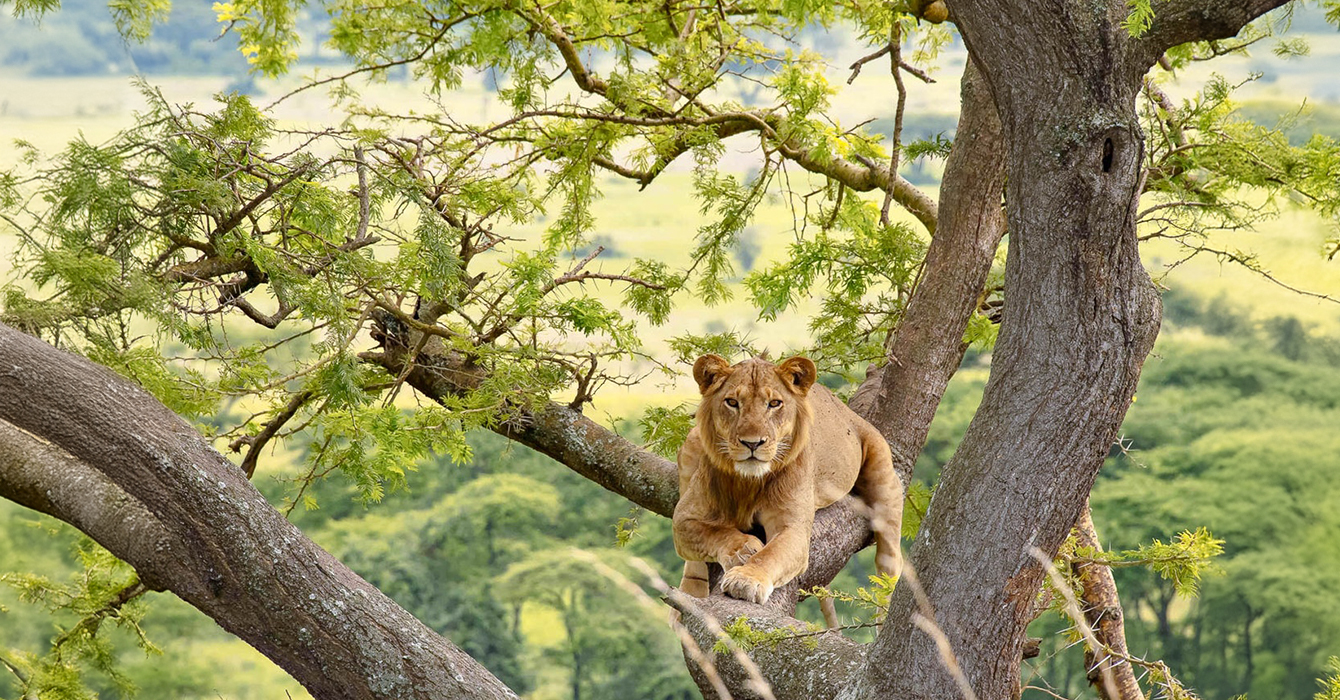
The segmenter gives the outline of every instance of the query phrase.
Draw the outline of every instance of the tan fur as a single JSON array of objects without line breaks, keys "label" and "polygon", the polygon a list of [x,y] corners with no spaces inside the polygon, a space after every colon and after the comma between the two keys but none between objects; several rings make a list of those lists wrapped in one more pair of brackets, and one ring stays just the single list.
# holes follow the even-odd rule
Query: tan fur
[{"label": "tan fur", "polygon": [[[718,562],[727,570],[722,581],[723,592],[734,597],[764,603],[772,591],[806,570],[814,513],[856,489],[869,508],[876,537],[878,569],[897,575],[901,565],[899,545],[903,497],[902,485],[893,469],[890,451],[881,434],[823,387],[814,385],[816,370],[811,360],[795,356],[776,365],[756,357],[732,366],[716,355],[705,355],[695,363],[694,374],[703,397],[696,415],[696,422],[678,456],[680,498],[673,517],[675,548],[686,561],[681,589],[700,598],[708,595],[706,562]],[[761,525],[766,535],[766,544],[747,532]]]}]

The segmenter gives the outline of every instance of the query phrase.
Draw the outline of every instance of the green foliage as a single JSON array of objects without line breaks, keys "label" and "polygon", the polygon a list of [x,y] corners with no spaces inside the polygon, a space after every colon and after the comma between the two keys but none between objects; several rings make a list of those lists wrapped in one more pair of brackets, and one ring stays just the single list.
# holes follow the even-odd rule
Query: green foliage
[{"label": "green foliage", "polygon": [[1340,188],[1333,172],[1333,164],[1340,155],[1340,143],[1324,134],[1315,134],[1300,144],[1291,143],[1287,135],[1302,115],[1299,109],[1283,115],[1275,125],[1260,125],[1244,119],[1232,97],[1238,86],[1214,75],[1199,93],[1176,107],[1154,99],[1144,102],[1146,126],[1153,135],[1146,163],[1151,172],[1146,187],[1157,203],[1140,214],[1145,236],[1175,239],[1192,254],[1203,252],[1265,274],[1254,254],[1217,242],[1214,234],[1249,229],[1277,215],[1284,203],[1299,203],[1332,220],[1340,213]]},{"label": "green foliage", "polygon": [[795,308],[799,300],[809,295],[820,279],[828,293],[823,299],[821,312],[811,319],[810,326],[816,345],[808,353],[821,367],[835,371],[884,358],[883,343],[900,317],[926,246],[909,227],[901,224],[881,225],[878,206],[849,197],[842,202],[833,220],[837,230],[850,231],[850,236],[839,236],[823,231],[793,243],[786,261],[749,275],[744,281],[762,318],[770,319]]},{"label": "green foliage", "polygon": [[[13,0],[13,12],[16,17],[29,16],[35,16],[39,17],[47,13],[58,9],[61,5],[60,0]],[[1,4],[6,5],[10,4],[8,1]]]},{"label": "green foliage", "polygon": [[1340,700],[1340,657],[1333,657],[1328,658],[1327,665],[1327,669],[1330,674],[1329,676],[1318,681],[1323,689],[1313,696],[1313,700]]},{"label": "green foliage", "polygon": [[123,36],[136,41],[143,42],[149,38],[155,24],[165,22],[168,18],[172,4],[170,0],[109,0],[108,7],[114,19],[118,32]]},{"label": "green foliage", "polygon": [[23,602],[40,606],[61,621],[75,620],[69,627],[58,627],[59,632],[51,641],[49,651],[41,656],[27,652],[0,652],[0,660],[12,669],[21,682],[20,693],[33,693],[37,697],[85,700],[98,696],[84,684],[83,669],[88,668],[104,675],[122,697],[134,694],[135,686],[119,669],[111,641],[102,631],[102,622],[112,620],[116,627],[127,632],[145,653],[161,653],[149,640],[141,626],[146,609],[136,598],[145,591],[131,568],[91,541],[82,540],[75,551],[81,570],[71,576],[68,583],[59,583],[42,576],[30,574],[0,573],[0,582],[14,588]]},{"label": "green foliage", "polygon": [[901,536],[905,539],[915,539],[931,501],[933,490],[924,483],[918,480],[913,480],[908,486],[904,505]]},{"label": "green foliage", "polygon": [[692,427],[694,414],[689,406],[681,405],[673,407],[649,407],[638,421],[641,430],[644,447],[668,459],[674,459]]},{"label": "green foliage", "polygon": [[947,158],[952,147],[952,140],[945,138],[943,134],[936,134],[929,138],[905,142],[903,146],[903,155],[910,160],[926,157],[941,158]]},{"label": "green foliage", "polygon": [[707,354],[716,354],[730,360],[743,356],[757,356],[758,351],[752,342],[735,331],[699,335],[688,333],[669,339],[670,348],[679,363],[685,365],[692,365],[698,357]]},{"label": "green foliage", "polygon": [[1201,577],[1212,565],[1211,560],[1223,553],[1223,540],[1215,539],[1206,528],[1202,527],[1194,531],[1182,531],[1168,544],[1156,539],[1135,549],[1118,552],[1097,552],[1085,547],[1075,548],[1072,556],[1114,567],[1126,567],[1135,566],[1146,567],[1172,583],[1174,592],[1185,597],[1195,597],[1198,593]]},{"label": "green foliage", "polygon": [[[1340,468],[1330,427],[1337,418],[1340,379],[1328,359],[1334,340],[1307,333],[1301,341],[1279,344],[1279,323],[1259,324],[1240,314],[1235,325],[1224,322],[1236,311],[1228,303],[1174,297],[1173,326],[1187,329],[1185,338],[1164,339],[1159,350],[1162,359],[1148,363],[1123,431],[1134,451],[1113,461],[1093,493],[1094,515],[1104,536],[1117,542],[1150,541],[1159,525],[1188,531],[1171,543],[1154,545],[1175,559],[1177,548],[1214,550],[1214,539],[1197,531],[1203,526],[1225,540],[1215,565],[1226,574],[1201,581],[1199,597],[1184,611],[1176,612],[1172,596],[1188,582],[1178,566],[1154,574],[1124,567],[1115,571],[1127,610],[1144,606],[1155,613],[1152,618],[1126,617],[1132,647],[1164,661],[1207,697],[1224,697],[1246,691],[1257,697],[1306,697],[1340,635],[1333,598],[1340,564],[1321,543],[1337,521],[1330,515],[1340,498],[1333,485]],[[1236,335],[1196,337],[1194,331],[1228,328]],[[1256,673],[1246,676],[1242,662],[1250,655]]]},{"label": "green foliage", "polygon": [[[759,648],[772,648],[782,643],[797,639],[797,630],[781,627],[764,630],[754,629],[746,617],[738,617],[722,626],[723,636],[712,646],[712,653],[719,655],[729,654],[731,644],[746,653]],[[817,641],[811,636],[798,638],[804,643],[812,647],[817,646]],[[811,626],[811,632],[823,629],[816,626]]]},{"label": "green foliage", "polygon": [[1153,24],[1154,16],[1151,0],[1127,0],[1126,6],[1130,9],[1127,17],[1123,20],[1122,25],[1133,39],[1143,35]]},{"label": "green foliage", "polygon": [[620,518],[615,524],[615,540],[616,547],[622,548],[627,546],[638,533],[639,520],[642,513],[641,508],[634,507],[629,510],[629,515]]},{"label": "green foliage", "polygon": [[241,52],[255,69],[267,75],[276,76],[285,72],[292,61],[297,58],[296,48],[300,41],[294,25],[296,17],[296,7],[283,0],[236,0],[232,2],[215,2],[212,7],[217,16],[217,21],[226,24],[237,33]]},{"label": "green foliage", "polygon": [[[849,629],[869,628],[881,625],[887,615],[889,602],[898,579],[895,575],[877,573],[867,576],[870,587],[860,586],[849,592],[833,587],[816,586],[811,589],[802,591],[804,595],[818,599],[827,599],[847,604],[847,609],[853,611],[854,622],[843,627]],[[791,635],[796,635],[792,630]]]}]

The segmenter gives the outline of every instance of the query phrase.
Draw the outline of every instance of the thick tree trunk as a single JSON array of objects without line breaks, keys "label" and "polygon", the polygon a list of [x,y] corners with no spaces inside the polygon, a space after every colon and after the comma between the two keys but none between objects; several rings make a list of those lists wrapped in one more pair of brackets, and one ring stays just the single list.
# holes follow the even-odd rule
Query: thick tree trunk
[{"label": "thick tree trunk", "polygon": [[[1123,419],[1159,325],[1159,299],[1139,260],[1133,213],[1141,190],[1142,137],[1134,109],[1140,78],[1164,48],[1131,38],[1119,24],[1129,10],[1125,2],[1075,3],[1062,0],[954,0],[950,10],[992,88],[1008,145],[1006,205],[1010,237],[1005,314],[984,399],[959,449],[946,468],[911,557],[925,600],[917,601],[912,585],[900,585],[891,602],[890,619],[869,652],[869,660],[845,697],[949,698],[962,696],[966,684],[982,699],[1018,697],[1020,652],[1043,570],[1031,553],[1036,549],[1051,557],[1079,517],[1095,477]],[[1233,2],[1164,3],[1160,10],[1181,17],[1182,6],[1199,5],[1207,26],[1225,29],[1209,15],[1217,11],[1250,20]],[[922,632],[918,622],[938,627],[942,641]],[[1162,41],[1178,31],[1156,26]]]},{"label": "thick tree trunk", "polygon": [[175,593],[276,662],[318,698],[512,698],[517,697],[473,659],[443,639],[304,536],[259,494],[239,469],[211,448],[193,428],[135,385],[90,362],[0,324],[0,474],[0,495],[73,524],[133,567],[146,587]]},{"label": "thick tree trunk", "polygon": [[[778,611],[722,596],[698,600],[679,594],[668,602],[680,612],[682,621],[701,652],[707,656],[734,699],[739,700],[762,697],[753,684],[750,672],[729,653],[712,653],[717,640],[711,623],[723,624],[739,617],[747,617],[753,630],[763,631],[789,629],[805,636],[764,644],[748,652],[776,700],[828,700],[836,695],[864,660],[862,645],[847,639],[837,631],[817,633],[791,617]],[[718,700],[709,675],[698,664],[689,662],[689,668],[706,699]]]},{"label": "thick tree trunk", "polygon": [[[894,696],[904,700],[959,697],[966,682],[981,699],[1018,697],[1020,650],[1044,571],[1030,553],[1035,548],[1052,557],[1080,514],[1093,481],[1121,423],[1158,327],[1158,297],[1139,260],[1133,210],[1139,195],[1142,139],[1133,107],[1138,81],[1112,75],[1120,28],[1081,14],[1093,11],[1055,2],[1004,7],[964,1],[952,5],[970,48],[980,60],[997,101],[1008,144],[1006,201],[1010,232],[1005,313],[983,402],[941,480],[911,557],[931,611],[916,602],[911,584],[898,586],[889,618],[850,697]],[[956,679],[935,640],[915,624],[924,616],[941,630],[961,675]]]}]

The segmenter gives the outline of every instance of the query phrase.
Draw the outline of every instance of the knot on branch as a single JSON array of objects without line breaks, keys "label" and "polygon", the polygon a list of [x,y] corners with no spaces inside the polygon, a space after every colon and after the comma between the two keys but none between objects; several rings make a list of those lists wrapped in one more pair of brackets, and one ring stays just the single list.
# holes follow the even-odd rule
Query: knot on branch
[{"label": "knot on branch", "polygon": [[373,340],[382,348],[406,350],[410,347],[410,329],[392,313],[384,309],[374,308],[370,314],[373,323],[370,333]]}]

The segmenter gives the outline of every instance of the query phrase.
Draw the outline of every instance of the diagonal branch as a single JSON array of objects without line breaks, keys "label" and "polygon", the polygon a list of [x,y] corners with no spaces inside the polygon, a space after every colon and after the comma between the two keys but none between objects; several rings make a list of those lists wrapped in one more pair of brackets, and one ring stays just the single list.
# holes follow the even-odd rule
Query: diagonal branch
[{"label": "diagonal branch", "polygon": [[1152,3],[1154,18],[1151,27],[1140,39],[1139,53],[1145,68],[1151,67],[1168,48],[1194,41],[1209,41],[1233,37],[1246,25],[1267,12],[1287,4],[1288,0],[1164,0]]},{"label": "diagonal branch", "polygon": [[941,193],[940,226],[929,247],[924,269],[901,321],[888,345],[888,365],[874,370],[849,401],[852,408],[881,430],[892,448],[895,466],[905,483],[911,479],[912,469],[926,439],[930,424],[949,381],[960,364],[966,347],[962,341],[969,319],[975,311],[1006,225],[1000,199],[1004,183],[1005,142],[992,96],[974,60],[967,61],[962,82],[962,109],[955,142],[948,158]]},{"label": "diagonal branch", "polygon": [[[1070,568],[1081,584],[1079,596],[1083,614],[1095,638],[1096,645],[1086,645],[1084,656],[1088,679],[1105,700],[1146,700],[1132,665],[1123,659],[1129,656],[1124,626],[1124,616],[1111,567],[1098,563],[1086,563],[1071,561]],[[1102,551],[1090,509],[1087,505],[1075,529],[1079,547]]]},{"label": "diagonal branch", "polygon": [[318,698],[475,698],[497,700],[517,697],[469,656],[449,643],[311,541],[264,500],[239,469],[211,448],[198,432],[139,387],[94,364],[0,324],[0,484],[0,495],[76,526],[133,567],[147,589],[171,591],[274,660]]}]

